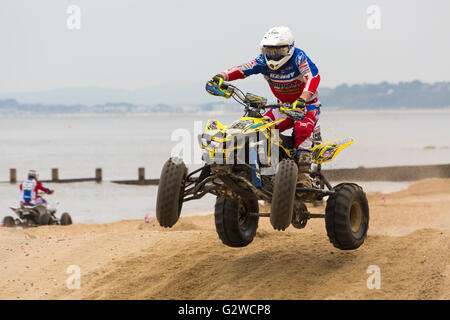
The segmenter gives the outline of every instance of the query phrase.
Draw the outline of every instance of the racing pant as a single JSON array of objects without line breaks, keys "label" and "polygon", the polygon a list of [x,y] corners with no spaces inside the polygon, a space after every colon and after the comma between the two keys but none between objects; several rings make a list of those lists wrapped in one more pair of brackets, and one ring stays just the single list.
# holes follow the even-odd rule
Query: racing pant
[{"label": "racing pant", "polygon": [[317,125],[320,113],[320,102],[318,101],[314,103],[305,105],[307,111],[304,119],[297,121],[291,118],[288,118],[285,114],[280,113],[279,109],[272,109],[268,111],[263,116],[269,118],[273,121],[284,119],[286,119],[278,124],[278,130],[281,132],[294,127],[295,143],[297,150],[312,151],[314,140],[314,135],[320,136],[320,126]]}]

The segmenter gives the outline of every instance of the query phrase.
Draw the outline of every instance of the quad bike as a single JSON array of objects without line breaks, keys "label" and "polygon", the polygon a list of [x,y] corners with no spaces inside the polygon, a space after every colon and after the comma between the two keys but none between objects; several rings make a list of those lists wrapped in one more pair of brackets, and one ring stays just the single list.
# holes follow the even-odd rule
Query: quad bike
[{"label": "quad bike", "polygon": [[[189,201],[201,198],[208,193],[216,196],[215,213],[215,224],[218,235],[224,244],[233,247],[243,247],[251,243],[256,233],[259,217],[269,217],[273,228],[277,230],[284,230],[292,224],[294,228],[303,229],[310,218],[325,218],[325,225],[330,242],[336,247],[343,250],[351,250],[360,247],[366,238],[369,221],[369,211],[367,198],[362,188],[355,183],[342,183],[332,187],[321,171],[321,164],[332,160],[344,148],[354,142],[351,138],[339,139],[315,145],[312,151],[313,162],[311,176],[313,183],[313,188],[305,188],[297,184],[298,167],[294,159],[295,149],[294,136],[278,135],[277,124],[283,120],[273,121],[262,116],[266,108],[279,108],[285,104],[268,105],[267,100],[249,93],[245,95],[236,87],[226,83],[220,88],[212,82],[207,82],[206,90],[212,94],[233,98],[245,106],[245,115],[227,127],[216,120],[208,120],[204,133],[199,136],[204,166],[189,173],[183,161],[177,157],[168,158],[162,169],[157,196],[156,217],[162,227],[171,227],[178,221],[183,203]],[[305,204],[319,201],[328,196],[325,214],[311,214]],[[260,213],[258,203],[261,200],[271,204],[270,213]]]},{"label": "quad bike", "polygon": [[[33,205],[24,205],[22,202],[19,208],[10,207],[11,210],[15,212],[18,217],[15,219],[11,216],[6,216],[3,220],[3,227],[14,227],[18,226],[25,227],[36,227],[42,225],[68,225],[72,224],[72,219],[69,213],[63,213],[60,218],[56,218],[56,205],[59,203],[57,202],[49,205],[44,204],[44,203],[32,206]],[[39,196],[42,197],[41,193]]]}]

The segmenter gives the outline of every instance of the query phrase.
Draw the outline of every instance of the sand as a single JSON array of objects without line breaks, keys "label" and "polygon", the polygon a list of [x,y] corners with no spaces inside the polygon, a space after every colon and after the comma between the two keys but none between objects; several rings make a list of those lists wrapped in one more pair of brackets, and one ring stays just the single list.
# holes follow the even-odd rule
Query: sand
[{"label": "sand", "polygon": [[[273,231],[267,218],[261,218],[257,235],[252,243],[244,248],[231,248],[222,244],[216,235],[213,215],[181,218],[173,229],[162,229],[153,218],[147,225],[144,221],[130,220],[106,224],[76,224],[69,226],[54,226],[25,229],[0,228],[0,299],[450,299],[450,179],[428,179],[413,184],[406,190],[385,195],[386,201],[381,201],[381,194],[368,194],[371,217],[368,237],[362,247],[353,251],[341,251],[333,247],[327,238],[323,219],[310,220],[306,228],[301,230],[290,227],[284,232]],[[79,266],[81,278],[80,289],[68,289],[68,266]],[[367,289],[368,269],[373,264],[380,269],[380,289]],[[324,207],[310,208],[314,213],[323,213]]]}]

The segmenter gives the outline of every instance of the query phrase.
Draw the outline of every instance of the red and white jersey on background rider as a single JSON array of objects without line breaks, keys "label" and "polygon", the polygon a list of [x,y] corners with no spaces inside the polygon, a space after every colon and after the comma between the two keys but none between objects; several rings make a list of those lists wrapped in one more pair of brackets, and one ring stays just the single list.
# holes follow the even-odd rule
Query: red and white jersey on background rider
[{"label": "red and white jersey on background rider", "polygon": [[[301,149],[310,150],[312,146],[312,134],[317,124],[320,112],[320,103],[318,99],[318,87],[320,80],[320,76],[317,67],[301,49],[295,48],[293,55],[283,66],[276,70],[270,69],[267,65],[265,56],[261,54],[253,60],[242,65],[229,69],[221,74],[226,81],[232,81],[238,79],[242,79],[255,74],[262,74],[268,83],[273,94],[277,97],[280,102],[287,103],[292,103],[300,97],[304,91],[312,93],[312,99],[307,102],[307,112],[305,118],[299,121],[295,121],[285,115],[280,113],[278,109],[273,109],[266,112],[265,116],[273,120],[286,119],[277,126],[280,132],[290,128],[295,127],[295,140],[297,148]],[[316,130],[319,130],[318,125]]]},{"label": "red and white jersey on background rider", "polygon": [[20,189],[22,193],[21,200],[24,204],[36,204],[37,195],[39,190],[49,193],[50,189],[44,186],[38,181],[35,179],[28,179],[23,181],[20,185]]}]

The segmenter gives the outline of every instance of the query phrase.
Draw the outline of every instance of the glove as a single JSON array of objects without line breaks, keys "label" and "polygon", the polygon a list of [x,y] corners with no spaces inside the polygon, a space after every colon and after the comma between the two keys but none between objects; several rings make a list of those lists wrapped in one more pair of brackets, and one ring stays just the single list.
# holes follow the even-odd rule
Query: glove
[{"label": "glove", "polygon": [[211,94],[216,96],[220,96],[226,98],[230,98],[232,94],[232,91],[227,90],[225,85],[224,89],[222,86],[225,80],[223,75],[221,74],[216,74],[211,80],[206,83],[206,91]]},{"label": "glove", "polygon": [[293,103],[292,104],[292,108],[294,109],[298,108],[300,109],[304,109],[306,105],[306,101],[304,99],[300,98],[299,98]]},{"label": "glove", "polygon": [[305,100],[304,100],[300,98],[295,101],[292,105],[288,104],[285,106],[280,107],[280,113],[284,114],[293,119],[297,121],[304,119],[304,118],[306,114]]},{"label": "glove", "polygon": [[223,75],[219,74],[215,75],[212,79],[213,82],[217,84],[219,89],[221,89],[221,87],[225,79],[224,79]]},{"label": "glove", "polygon": [[51,190],[47,193],[49,194],[53,194],[55,191],[56,190]]}]

